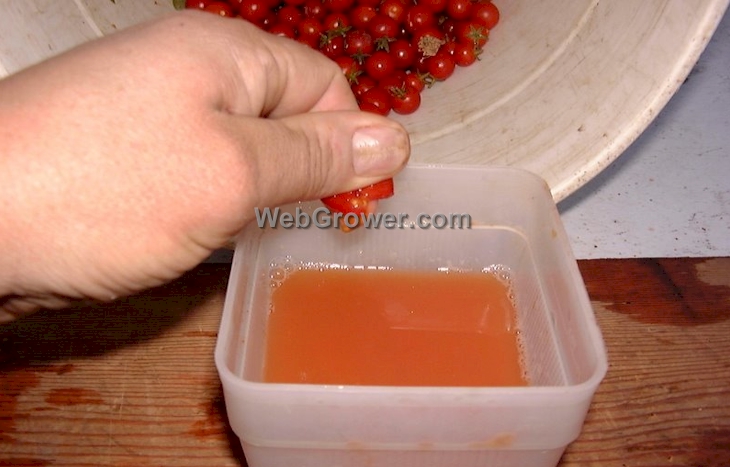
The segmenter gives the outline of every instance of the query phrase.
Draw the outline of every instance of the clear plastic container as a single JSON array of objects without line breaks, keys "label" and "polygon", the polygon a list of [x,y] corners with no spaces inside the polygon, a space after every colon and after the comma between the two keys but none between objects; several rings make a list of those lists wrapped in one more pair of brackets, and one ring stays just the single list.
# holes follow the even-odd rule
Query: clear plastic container
[{"label": "clear plastic container", "polygon": [[[556,466],[566,446],[578,437],[595,391],[607,369],[607,358],[602,337],[551,193],[543,179],[517,168],[431,167],[408,167],[396,180],[396,196],[381,203],[378,211],[409,215],[403,228],[358,229],[346,235],[334,228],[263,228],[252,224],[237,243],[215,355],[230,423],[241,441],[249,467],[348,467],[352,466],[399,467]],[[279,275],[298,265],[325,264],[429,270],[440,268],[479,270],[497,265],[510,272],[530,387],[407,387],[276,384],[261,381],[272,275]],[[471,228],[421,228],[416,224],[419,214],[470,214]],[[311,213],[322,204],[306,203],[285,207],[292,214],[298,208]]]}]

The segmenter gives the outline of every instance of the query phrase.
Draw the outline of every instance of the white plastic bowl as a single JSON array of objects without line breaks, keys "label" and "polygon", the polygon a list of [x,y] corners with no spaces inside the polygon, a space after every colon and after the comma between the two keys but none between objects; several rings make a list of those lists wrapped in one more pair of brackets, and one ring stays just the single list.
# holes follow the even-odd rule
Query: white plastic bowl
[{"label": "white plastic bowl", "polygon": [[[578,437],[594,393],[607,370],[606,351],[587,294],[549,189],[542,179],[522,169],[480,167],[408,167],[397,179],[400,195],[380,202],[381,213],[406,214],[414,222],[419,214],[468,213],[472,219],[472,229],[421,229],[417,228],[356,230],[346,235],[333,228],[271,229],[251,225],[237,245],[214,357],[223,386],[229,422],[241,441],[249,467],[319,466],[428,467],[555,467],[566,446]],[[508,272],[512,283],[530,387],[440,387],[366,386],[267,383],[262,379],[273,270],[286,271],[285,265],[331,264],[353,268],[385,268],[434,271],[440,268],[477,271],[495,267]],[[318,202],[285,207],[291,213],[298,207],[310,212],[321,206]],[[431,190],[436,184],[448,188],[435,197]],[[463,355],[463,359],[481,359],[479,355]]]},{"label": "white plastic bowl", "polygon": [[[561,0],[536,2],[528,0],[494,0],[502,12],[502,20],[493,32],[480,62],[457,73],[425,94],[422,108],[415,114],[401,119],[411,131],[414,145],[413,163],[448,163],[513,166],[527,169],[547,180],[556,201],[563,199],[591,179],[624,151],[657,115],[684,80],[710,38],[728,5],[728,0]],[[0,18],[0,77],[82,42],[173,10],[172,0],[136,1],[83,0],[62,2],[34,0],[6,0]]]}]

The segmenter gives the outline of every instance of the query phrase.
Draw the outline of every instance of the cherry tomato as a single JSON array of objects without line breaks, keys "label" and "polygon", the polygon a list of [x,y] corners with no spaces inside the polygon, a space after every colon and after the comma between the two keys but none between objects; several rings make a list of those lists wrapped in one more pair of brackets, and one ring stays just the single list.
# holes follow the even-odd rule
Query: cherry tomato
[{"label": "cherry tomato", "polygon": [[321,0],[306,0],[303,6],[304,16],[308,17],[315,18],[321,21],[324,19],[328,12]]},{"label": "cherry tomato", "polygon": [[324,38],[320,43],[319,50],[325,55],[330,58],[333,59],[344,54],[344,40],[343,36],[338,35],[333,37],[323,36]]},{"label": "cherry tomato", "polygon": [[416,60],[416,50],[408,40],[401,38],[389,43],[389,52],[393,58],[396,68],[401,69],[406,69],[412,66]]},{"label": "cherry tomato", "polygon": [[302,14],[300,10],[297,6],[289,5],[284,5],[276,12],[277,18],[277,22],[289,26],[293,29],[297,29],[299,25],[302,20]]},{"label": "cherry tomato", "polygon": [[350,14],[350,21],[354,29],[355,28],[364,31],[368,29],[368,26],[370,22],[378,13],[375,7],[363,5],[357,5]]},{"label": "cherry tomato", "polygon": [[216,0],[186,0],[185,4],[185,8],[188,9],[198,9],[203,10],[210,4],[216,2]]},{"label": "cherry tomato", "polygon": [[368,31],[374,39],[385,38],[395,38],[399,33],[399,25],[391,18],[385,15],[379,14],[370,21]]},{"label": "cherry tomato", "polygon": [[383,0],[380,5],[379,10],[380,14],[384,14],[392,19],[398,24],[403,23],[406,17],[407,11],[408,13],[407,6],[400,0]]},{"label": "cherry tomato", "polygon": [[442,45],[440,51],[443,51],[448,54],[453,56],[456,45],[456,42],[452,40],[447,40],[445,44]]},{"label": "cherry tomato", "polygon": [[454,28],[453,37],[457,42],[471,43],[474,47],[479,48],[483,47],[486,43],[489,35],[489,30],[484,26],[474,20],[463,21],[457,22]]},{"label": "cherry tomato", "polygon": [[457,21],[451,18],[444,16],[444,20],[440,22],[440,27],[444,34],[449,38],[453,38],[454,34],[455,26],[456,28]]},{"label": "cherry tomato", "polygon": [[415,5],[409,9],[406,16],[404,24],[405,29],[412,34],[415,34],[420,29],[433,27],[437,25],[437,18],[433,11],[427,7],[422,5]]},{"label": "cherry tomato", "polygon": [[378,81],[378,86],[383,88],[388,91],[392,93],[392,90],[395,89],[403,88],[405,84],[406,75],[405,71],[401,70],[397,70],[388,76]]},{"label": "cherry tomato", "polygon": [[391,100],[392,104],[392,110],[399,114],[410,114],[416,111],[420,107],[421,101],[420,91],[413,87],[407,86],[402,86],[404,87],[391,89],[391,95],[393,96]]},{"label": "cherry tomato", "polygon": [[[247,0],[228,0],[227,4],[228,3],[231,7],[235,15],[236,14],[240,14],[240,12]],[[267,8],[272,11],[277,4],[279,0],[267,0]],[[199,0],[200,3],[211,3],[214,1],[221,1],[219,0]]]},{"label": "cherry tomato", "polygon": [[368,57],[365,60],[363,64],[364,71],[370,76],[376,80],[380,80],[391,74],[396,70],[396,66],[392,56],[389,53],[382,50],[378,50]]},{"label": "cherry tomato", "polygon": [[359,102],[361,110],[369,111],[383,115],[387,115],[392,108],[391,98],[388,92],[384,89],[378,86],[377,86],[361,94]]},{"label": "cherry tomato", "polygon": [[275,23],[266,30],[271,34],[292,39],[296,39],[296,33],[293,27],[287,24],[281,23]]},{"label": "cherry tomato", "polygon": [[351,85],[357,82],[357,78],[362,72],[359,63],[353,58],[349,56],[342,55],[335,58],[334,60],[339,66],[345,76],[348,80]]},{"label": "cherry tomato", "polygon": [[372,37],[367,32],[357,29],[348,31],[345,37],[345,53],[356,58],[358,61],[362,62],[368,56],[374,52],[374,43]]},{"label": "cherry tomato", "polygon": [[300,38],[309,38],[314,40],[315,48],[320,40],[320,36],[324,33],[324,29],[320,21],[315,18],[311,17],[304,17],[299,23],[297,29],[299,39]]},{"label": "cherry tomato", "polygon": [[243,19],[256,24],[262,24],[267,17],[271,12],[269,6],[268,0],[244,0],[240,5],[239,14]]},{"label": "cherry tomato", "polygon": [[471,0],[448,0],[446,8],[446,14],[450,17],[455,20],[464,20],[470,17],[472,10],[473,5]]},{"label": "cherry tomato", "polygon": [[454,49],[452,53],[452,56],[456,65],[463,67],[471,65],[477,60],[481,50],[477,48],[471,43],[455,42]]},{"label": "cherry tomato", "polygon": [[297,34],[295,39],[296,41],[313,49],[318,50],[319,48],[319,43],[320,39],[318,37],[310,36],[304,36]]},{"label": "cherry tomato", "polygon": [[436,55],[426,58],[424,64],[428,73],[437,80],[444,80],[451,76],[455,70],[455,62],[451,55],[445,51],[439,51]]},{"label": "cherry tomato", "polygon": [[258,23],[254,23],[263,29],[268,31],[277,21],[276,14],[272,11],[268,11],[263,19]]},{"label": "cherry tomato", "polygon": [[356,78],[356,82],[351,84],[351,89],[353,93],[358,100],[364,93],[376,87],[377,83],[372,77],[365,75],[360,75]]},{"label": "cherry tomato", "polygon": [[212,13],[224,17],[233,17],[233,11],[231,7],[228,3],[222,2],[213,2],[204,7],[204,11]]},{"label": "cherry tomato", "polygon": [[345,12],[349,10],[354,4],[356,0],[322,0],[324,4],[325,8],[326,8],[330,11],[335,12]]},{"label": "cherry tomato", "polygon": [[500,13],[497,7],[490,1],[483,1],[475,3],[472,11],[471,18],[480,23],[490,30],[494,28],[498,23],[500,19]]},{"label": "cherry tomato", "polygon": [[350,26],[350,19],[347,14],[340,12],[334,12],[329,14],[324,18],[323,22],[323,26],[326,31],[337,34],[344,35]]},{"label": "cherry tomato", "polygon": [[443,11],[446,7],[448,0],[418,0],[417,3],[418,4],[426,7],[435,13],[439,13]]},{"label": "cherry tomato", "polygon": [[408,73],[407,72],[404,81],[404,85],[409,86],[414,88],[420,92],[424,90],[426,86],[426,81],[418,72],[412,71]]}]

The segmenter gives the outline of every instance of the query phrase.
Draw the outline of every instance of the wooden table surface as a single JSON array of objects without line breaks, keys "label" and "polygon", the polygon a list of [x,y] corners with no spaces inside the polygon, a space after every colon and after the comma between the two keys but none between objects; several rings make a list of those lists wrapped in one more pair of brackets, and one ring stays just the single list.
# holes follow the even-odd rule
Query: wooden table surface
[{"label": "wooden table surface", "polygon": [[[111,304],[40,313],[0,327],[0,466],[186,466],[191,465],[246,466],[239,442],[227,424],[221,389],[212,356],[229,270],[228,264],[204,264],[172,284]],[[559,466],[730,466],[730,258],[658,259],[592,260],[579,262],[609,352],[609,371],[596,394],[580,438],[568,447]]]}]

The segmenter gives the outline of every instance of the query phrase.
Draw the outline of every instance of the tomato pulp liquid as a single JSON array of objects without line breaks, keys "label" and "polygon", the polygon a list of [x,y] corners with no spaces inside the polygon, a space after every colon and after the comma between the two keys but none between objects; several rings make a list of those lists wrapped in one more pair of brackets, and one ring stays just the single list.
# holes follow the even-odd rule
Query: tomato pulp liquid
[{"label": "tomato pulp liquid", "polygon": [[515,309],[508,284],[494,273],[481,272],[369,270],[325,268],[296,270],[272,289],[270,314],[267,331],[264,376],[266,382],[353,385],[447,386],[527,386],[523,369]]}]

